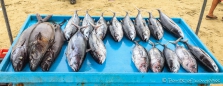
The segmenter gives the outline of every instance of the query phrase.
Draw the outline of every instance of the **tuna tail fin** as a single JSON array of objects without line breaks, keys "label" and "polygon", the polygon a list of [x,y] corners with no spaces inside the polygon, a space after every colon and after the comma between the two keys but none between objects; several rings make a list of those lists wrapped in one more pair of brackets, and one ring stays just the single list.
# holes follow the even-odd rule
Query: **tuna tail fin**
[{"label": "tuna tail fin", "polygon": [[95,25],[90,22],[89,22],[94,28],[95,29],[99,28],[101,25],[102,25],[104,24],[97,25]]},{"label": "tuna tail fin", "polygon": [[52,16],[53,15],[48,15],[43,19],[41,20],[44,22],[45,22],[49,20]]},{"label": "tuna tail fin", "polygon": [[149,44],[150,44],[154,47],[155,47],[155,43],[154,43],[150,40],[149,39]]},{"label": "tuna tail fin", "polygon": [[65,18],[64,21],[63,21],[58,25],[61,26],[66,22]]},{"label": "tuna tail fin", "polygon": [[137,45],[139,45],[139,43],[137,43],[141,41],[139,40],[134,40],[133,42]]},{"label": "tuna tail fin", "polygon": [[181,37],[176,40],[174,41],[168,41],[169,43],[176,44],[183,38]]}]

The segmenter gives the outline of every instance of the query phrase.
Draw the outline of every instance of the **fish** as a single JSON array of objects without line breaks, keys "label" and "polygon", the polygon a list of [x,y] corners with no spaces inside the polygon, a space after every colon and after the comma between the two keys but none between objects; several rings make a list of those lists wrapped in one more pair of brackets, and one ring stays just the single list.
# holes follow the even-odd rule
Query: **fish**
[{"label": "fish", "polygon": [[[95,29],[96,34],[101,39],[103,40],[105,37],[107,33],[107,30],[108,30],[108,26],[105,19],[103,18],[103,14],[104,12],[102,13],[98,21],[97,21],[96,25],[101,25],[100,27],[97,28],[97,29]],[[102,24],[102,25],[101,24]]]},{"label": "fish", "polygon": [[90,23],[94,24],[94,20],[93,19],[89,14],[88,11],[90,10],[86,10],[86,14],[83,20],[82,25],[83,26],[87,26],[87,25],[89,26],[82,29],[81,30],[81,31],[83,34],[86,40],[87,39],[88,40],[90,34],[93,30],[93,25],[92,27]]},{"label": "fish", "polygon": [[76,32],[71,38],[66,49],[66,53],[65,53],[67,61],[72,70],[76,72],[79,71],[79,70],[81,67],[86,55],[87,43],[87,41],[84,36],[82,32],[81,33],[81,29],[85,28],[88,26],[81,27],[73,23],[73,25],[77,28],[78,28],[77,34]]},{"label": "fish", "polygon": [[153,46],[148,52],[148,56],[150,60],[149,64],[150,62],[150,69],[154,72],[159,73],[157,72],[162,72],[164,67],[165,59],[162,52],[158,49],[156,48],[154,43],[153,42],[149,40],[149,43]]},{"label": "fish", "polygon": [[43,22],[39,24],[34,29],[33,31],[32,29],[31,35],[30,35],[28,43],[29,43],[28,47],[29,53],[29,57],[30,69],[31,71],[35,71],[37,67],[41,62],[43,58],[44,55],[48,49],[54,42],[55,29],[51,23],[47,22]]},{"label": "fish", "polygon": [[22,71],[22,70],[24,67],[28,62],[28,58],[29,54],[28,49],[28,43],[29,45],[28,41],[32,31],[42,22],[44,22],[48,20],[51,15],[49,15],[43,19],[41,19],[39,14],[36,14],[36,16],[38,20],[39,21],[35,24],[29,27],[22,32],[18,40],[14,46],[13,45],[10,57],[10,62],[11,60],[12,64],[14,71]]},{"label": "fish", "polygon": [[117,42],[120,42],[122,40],[124,33],[123,35],[123,31],[121,23],[117,20],[116,15],[116,13],[112,11],[110,12],[113,12],[113,17],[110,22],[109,25],[109,30],[111,34],[113,39]]},{"label": "fish", "polygon": [[77,25],[79,25],[80,21],[80,19],[77,13],[79,10],[75,10],[74,14],[69,20],[65,27],[64,32],[64,36],[67,41],[69,41],[72,36],[76,33],[78,29],[72,24],[72,22]]},{"label": "fish", "polygon": [[149,63],[150,65],[149,61],[150,63],[149,59],[148,54],[145,48],[139,44],[137,43],[139,42],[134,41],[135,45],[133,48],[132,53],[132,60],[139,72],[144,73],[148,72],[149,68]]},{"label": "fish", "polygon": [[134,24],[136,31],[136,32],[141,39],[146,42],[149,40],[150,36],[150,32],[149,28],[146,23],[145,21],[146,20],[142,18],[144,17],[142,17],[140,9],[139,10],[136,6],[136,8],[138,11],[138,13],[135,19]]},{"label": "fish", "polygon": [[59,24],[54,23],[54,25],[53,25],[55,29],[55,37],[54,37],[55,39],[53,45],[49,47],[43,58],[42,62],[41,63],[41,67],[43,71],[49,71],[50,68],[52,64],[53,64],[60,52],[63,44],[64,44],[65,39],[63,31],[61,30],[61,26],[67,21],[65,20]]},{"label": "fish", "polygon": [[95,61],[99,64],[103,64],[104,63],[106,59],[106,55],[107,53],[106,48],[102,40],[100,39],[102,38],[97,37],[96,34],[96,29],[97,29],[103,24],[97,25],[96,26],[91,23],[90,23],[94,28],[94,29],[91,33],[88,41],[90,49],[89,48],[90,53]]},{"label": "fish", "polygon": [[151,12],[147,12],[149,13],[149,19],[147,19],[148,22],[148,26],[151,32],[151,33],[155,39],[159,40],[163,38],[164,33],[163,28],[158,20],[154,18]]},{"label": "fish", "polygon": [[129,40],[133,41],[134,40],[136,36],[136,32],[135,27],[132,21],[129,16],[128,11],[126,11],[126,15],[123,19],[121,23],[122,23],[122,25],[124,33]]},{"label": "fish", "polygon": [[185,70],[191,73],[197,73],[198,69],[197,63],[195,58],[194,57],[191,53],[192,52],[190,52],[185,48],[184,47],[179,45],[178,43],[182,37],[179,38],[179,39],[174,42],[169,42],[175,44],[176,48],[175,47],[175,52],[177,55],[179,59],[180,63]]},{"label": "fish", "polygon": [[184,37],[184,35],[181,28],[169,17],[161,11],[162,10],[157,9],[159,13],[159,19],[161,24],[164,28],[165,29],[171,33],[178,38],[182,37],[183,39]]},{"label": "fish", "polygon": [[203,66],[205,66],[209,70],[213,72],[219,72],[219,69],[214,60],[202,49],[196,46],[194,46],[188,43],[188,40],[180,40],[186,44],[189,50],[192,54],[193,56],[194,54],[195,59],[196,59],[200,62],[201,62]]},{"label": "fish", "polygon": [[177,55],[174,51],[167,47],[167,44],[163,45],[164,44],[160,44],[164,46],[163,53],[167,63],[168,67],[171,72],[176,73],[179,71],[180,67],[180,65],[179,60]]}]

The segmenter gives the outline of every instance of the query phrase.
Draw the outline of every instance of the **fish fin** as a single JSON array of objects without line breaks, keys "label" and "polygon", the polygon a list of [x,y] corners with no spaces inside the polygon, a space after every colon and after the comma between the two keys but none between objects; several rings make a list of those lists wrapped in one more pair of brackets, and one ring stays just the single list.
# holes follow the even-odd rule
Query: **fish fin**
[{"label": "fish fin", "polygon": [[65,18],[64,21],[62,21],[59,25],[61,26],[66,22]]},{"label": "fish fin", "polygon": [[77,28],[79,29],[81,27],[72,22],[72,26],[73,25]]},{"label": "fish fin", "polygon": [[43,19],[41,20],[44,22],[45,22],[49,20],[52,16],[53,15],[48,15]]},{"label": "fish fin", "polygon": [[41,23],[43,20],[41,16],[39,16],[41,15],[37,13],[36,16],[39,23]]},{"label": "fish fin", "polygon": [[91,49],[87,49],[86,52],[86,53],[90,51],[91,51]]},{"label": "fish fin", "polygon": [[37,39],[38,41],[42,39],[42,35],[40,31],[35,37],[36,41]]},{"label": "fish fin", "polygon": [[19,46],[23,46],[25,44],[26,40],[26,38],[21,45]]}]

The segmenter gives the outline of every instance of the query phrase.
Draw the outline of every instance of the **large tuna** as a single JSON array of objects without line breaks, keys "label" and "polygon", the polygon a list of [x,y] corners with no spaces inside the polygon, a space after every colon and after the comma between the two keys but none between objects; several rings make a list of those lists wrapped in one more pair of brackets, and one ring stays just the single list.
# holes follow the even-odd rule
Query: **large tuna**
[{"label": "large tuna", "polygon": [[79,27],[79,26],[74,24],[78,29],[77,33],[72,36],[68,44],[66,51],[66,55],[69,66],[71,67],[73,71],[77,72],[80,68],[85,58],[87,45],[87,42],[84,36],[81,32],[80,29],[83,28],[87,28],[85,27]]},{"label": "large tuna", "polygon": [[135,39],[136,35],[136,33],[134,25],[129,16],[128,12],[126,10],[126,15],[123,19],[122,24],[123,30],[126,36],[126,37],[132,41]]},{"label": "large tuna", "polygon": [[164,67],[165,59],[162,52],[158,49],[156,48],[154,43],[153,42],[149,40],[149,43],[153,46],[148,52],[148,56],[150,60],[149,64],[150,62],[150,69],[154,72],[162,72],[162,71]]},{"label": "large tuna", "polygon": [[114,12],[112,13],[114,14],[113,17],[110,22],[109,29],[110,32],[113,38],[116,42],[118,42],[122,40],[124,33],[123,35],[123,31],[121,23],[117,20],[116,15],[116,13]]},{"label": "large tuna", "polygon": [[139,37],[144,41],[148,41],[150,37],[150,31],[146,23],[141,14],[140,8],[139,10],[137,7],[138,12],[137,16],[136,16],[134,24],[135,26],[136,31]]},{"label": "large tuna", "polygon": [[158,9],[159,14],[159,16],[160,14],[159,19],[161,23],[164,28],[165,29],[176,36],[176,37],[181,38],[179,37],[184,37],[184,35],[180,27],[169,17],[163,13],[162,14],[161,10]]},{"label": "large tuna", "polygon": [[77,13],[79,10],[76,10],[73,16],[71,17],[66,25],[66,26],[64,30],[64,32],[65,38],[68,42],[70,39],[78,30],[72,23],[77,24],[75,25],[79,25],[80,21],[79,17]]},{"label": "large tuna", "polygon": [[180,63],[185,70],[191,73],[197,73],[198,69],[197,67],[197,63],[193,55],[186,49],[182,46],[178,45],[178,43],[182,37],[180,38],[174,42],[169,42],[175,44],[176,48],[175,51],[179,59]]},{"label": "large tuna", "polygon": [[149,19],[146,21],[148,21],[148,25],[151,32],[151,33],[155,39],[159,40],[163,37],[164,33],[163,28],[158,20],[153,17],[151,12],[149,12]]},{"label": "large tuna", "polygon": [[43,22],[39,24],[32,30],[30,37],[29,38],[28,44],[29,42],[29,59],[30,67],[31,71],[35,71],[37,67],[40,63],[42,60],[44,55],[48,49],[54,42],[55,29],[51,23],[45,22]]},{"label": "large tuna", "polygon": [[55,39],[53,45],[49,47],[46,53],[45,53],[43,61],[41,63],[41,67],[43,71],[49,71],[49,70],[51,66],[52,65],[59,54],[61,50],[62,46],[63,45],[65,40],[63,32],[61,29],[61,26],[66,22],[65,19],[62,23],[58,24],[55,23],[54,25],[55,31]]},{"label": "large tuna", "polygon": [[40,23],[45,22],[52,16],[50,15],[49,15],[43,19],[41,17],[38,13],[36,16],[37,16],[38,22],[35,24],[29,27],[23,31],[19,38],[17,42],[13,47],[11,53],[10,59],[12,63],[12,65],[15,71],[21,71],[28,62],[28,58],[29,54],[28,50],[29,38],[33,29],[35,29]]},{"label": "large tuna", "polygon": [[134,41],[135,43],[135,45],[132,52],[132,60],[136,67],[140,72],[144,73],[148,72],[149,66],[150,62],[149,64],[149,59],[148,54],[145,48],[137,43],[138,42]]},{"label": "large tuna", "polygon": [[214,72],[219,72],[219,68],[218,67],[214,61],[205,51],[198,47],[192,45],[188,43],[188,40],[184,41],[181,42],[184,42],[186,44],[189,50],[194,56],[197,60],[201,62],[202,64],[203,65],[211,71]]}]

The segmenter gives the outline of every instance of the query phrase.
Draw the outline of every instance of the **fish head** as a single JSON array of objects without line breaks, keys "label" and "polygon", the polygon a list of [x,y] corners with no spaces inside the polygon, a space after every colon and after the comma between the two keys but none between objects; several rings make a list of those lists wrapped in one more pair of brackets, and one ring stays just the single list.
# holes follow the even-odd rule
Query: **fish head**
[{"label": "fish head", "polygon": [[13,67],[15,71],[21,71],[23,68],[27,60],[27,56],[28,56],[25,48],[24,47],[20,47],[16,49],[11,53],[11,59]]},{"label": "fish head", "polygon": [[114,36],[115,41],[118,42],[121,40],[121,35],[120,35],[117,33],[115,33]]},{"label": "fish head", "polygon": [[68,62],[73,71],[77,72],[80,68],[80,66],[82,62],[80,61],[82,61],[81,58],[81,56],[77,53],[79,52],[73,51],[70,55],[69,57],[72,57],[68,59]]},{"label": "fish head", "polygon": [[30,67],[31,71],[35,71],[37,67],[41,61],[42,59],[41,58],[43,55],[43,50],[44,46],[41,44],[44,44],[36,41],[32,43],[31,44],[30,49],[29,53],[30,51],[29,55],[29,59]]},{"label": "fish head", "polygon": [[162,68],[163,69],[160,63],[158,62],[157,62],[153,64],[152,67],[152,71],[155,72],[162,72]]},{"label": "fish head", "polygon": [[41,64],[41,67],[43,71],[49,71],[49,69],[53,61],[52,57],[53,59],[54,57],[53,58],[54,53],[50,51],[47,51],[44,56],[44,58]]},{"label": "fish head", "polygon": [[146,63],[141,63],[139,67],[139,71],[143,73],[146,73],[148,70],[148,64]]},{"label": "fish head", "polygon": [[184,38],[184,35],[181,30],[178,30],[178,32],[180,36],[180,37]]},{"label": "fish head", "polygon": [[130,32],[129,36],[132,42],[135,38],[137,36],[132,32]]},{"label": "fish head", "polygon": [[103,64],[106,58],[106,57],[105,53],[104,53],[100,51],[97,51],[95,52],[96,56],[97,60],[96,58],[97,62],[97,63],[102,64]]},{"label": "fish head", "polygon": [[143,32],[142,37],[143,35],[143,41],[148,41],[149,37],[149,33],[148,35],[146,32]]},{"label": "fish head", "polygon": [[159,32],[156,32],[155,36],[155,38],[156,36],[159,41],[163,36],[163,34]]},{"label": "fish head", "polygon": [[67,31],[64,31],[64,36],[67,41],[69,41],[71,37],[71,32]]},{"label": "fish head", "polygon": [[195,63],[191,63],[189,67],[191,68],[189,69],[191,73],[197,73],[198,69],[197,68],[197,64]]}]

